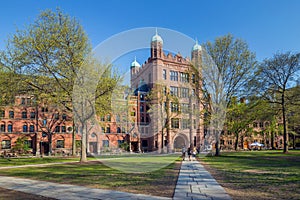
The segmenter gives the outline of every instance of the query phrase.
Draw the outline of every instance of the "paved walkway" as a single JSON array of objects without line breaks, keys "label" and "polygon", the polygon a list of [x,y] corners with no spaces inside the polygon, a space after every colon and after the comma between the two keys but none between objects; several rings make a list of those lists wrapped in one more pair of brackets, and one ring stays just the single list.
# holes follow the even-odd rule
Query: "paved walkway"
[{"label": "paved walkway", "polygon": [[[153,196],[141,194],[135,194],[123,192],[109,190],[90,188],[66,184],[61,184],[20,178],[0,176],[0,187],[43,196],[63,200],[72,200],[99,199],[108,200],[112,199],[121,200],[130,199],[137,200],[141,200],[172,199],[170,198]],[[230,196],[225,191],[212,177],[198,161],[183,161],[177,183],[173,199],[176,200],[193,200],[197,199],[202,200],[231,200]]]},{"label": "paved walkway", "polygon": [[197,161],[183,161],[182,164],[179,175],[173,199],[180,200],[231,200],[231,198],[221,186],[217,182],[203,166]]}]

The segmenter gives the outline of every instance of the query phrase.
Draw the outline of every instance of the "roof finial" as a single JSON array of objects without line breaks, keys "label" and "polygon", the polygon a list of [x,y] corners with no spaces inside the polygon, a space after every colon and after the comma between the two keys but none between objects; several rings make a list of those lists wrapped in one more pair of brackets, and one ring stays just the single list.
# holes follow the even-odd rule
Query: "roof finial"
[{"label": "roof finial", "polygon": [[156,35],[158,35],[157,26],[156,28]]},{"label": "roof finial", "polygon": [[196,45],[198,45],[198,41],[196,36],[195,41],[196,39]]},{"label": "roof finial", "polygon": [[136,55],[135,57],[135,63],[136,61]]}]

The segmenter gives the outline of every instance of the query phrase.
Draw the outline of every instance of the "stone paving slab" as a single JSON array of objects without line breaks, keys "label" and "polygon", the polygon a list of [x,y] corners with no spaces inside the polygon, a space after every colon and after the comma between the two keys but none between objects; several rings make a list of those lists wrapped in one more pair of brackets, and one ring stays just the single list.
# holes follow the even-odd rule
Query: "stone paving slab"
[{"label": "stone paving slab", "polygon": [[173,199],[180,200],[231,200],[231,198],[226,192],[210,174],[198,161],[192,160],[194,161],[183,161],[180,171],[177,183],[175,190]]},{"label": "stone paving slab", "polygon": [[0,187],[14,190],[43,196],[57,199],[66,200],[91,200],[95,199],[100,200],[98,199],[108,200],[112,199],[113,200],[123,200],[127,199],[140,200],[168,200],[172,198],[153,196],[141,194],[136,194],[117,191],[107,190],[101,189],[89,188],[81,186],[77,186],[68,184],[61,184],[49,182],[19,178],[3,176],[0,176]]}]

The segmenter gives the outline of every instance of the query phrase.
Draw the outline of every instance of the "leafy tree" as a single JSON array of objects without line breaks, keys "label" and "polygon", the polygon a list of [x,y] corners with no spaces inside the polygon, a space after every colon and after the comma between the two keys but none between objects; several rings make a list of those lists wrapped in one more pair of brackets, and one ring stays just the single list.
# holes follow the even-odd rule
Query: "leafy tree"
[{"label": "leafy tree", "polygon": [[163,84],[156,83],[152,89],[151,90],[147,97],[149,101],[150,110],[148,111],[151,116],[151,119],[158,119],[157,122],[158,122],[155,127],[157,127],[156,133],[157,132],[159,132],[159,127],[161,130],[161,152],[164,153],[164,145],[165,147],[164,141],[165,135],[167,139],[167,145],[166,143],[168,153],[171,152],[170,146],[169,144],[170,140],[171,122],[172,118],[174,118],[178,116],[180,112],[179,107],[179,100],[176,94],[172,94],[167,86]]},{"label": "leafy tree", "polygon": [[202,86],[204,91],[206,91],[210,106],[210,116],[211,124],[214,134],[216,145],[216,155],[220,155],[220,135],[222,131],[225,119],[225,112],[233,96],[245,96],[247,93],[246,86],[253,77],[253,73],[256,66],[255,55],[249,49],[247,43],[240,39],[235,39],[231,34],[216,38],[214,42],[207,42],[203,44],[204,50],[202,54],[202,76],[203,82]]},{"label": "leafy tree", "polygon": [[283,125],[284,153],[288,153],[288,141],[287,118],[287,112],[288,106],[292,104],[295,99],[295,96],[287,96],[288,89],[294,86],[299,75],[300,67],[300,54],[294,54],[287,52],[288,53],[275,54],[272,59],[267,59],[263,61],[259,68],[259,81],[263,97],[271,103],[280,105],[281,117],[282,117]]},{"label": "leafy tree", "polygon": [[[72,18],[58,9],[56,12],[48,10],[42,12],[32,24],[26,26],[24,30],[17,30],[13,37],[9,38],[6,51],[1,54],[1,61],[9,70],[15,74],[22,75],[22,79],[18,83],[33,89],[37,97],[41,99],[51,99],[51,102],[62,105],[70,112],[77,112],[73,106],[73,92],[74,84],[79,84],[75,81],[84,77],[84,73],[78,73],[85,63],[93,63],[94,61],[91,55],[91,47],[87,36],[79,22],[74,18]],[[94,96],[94,100],[110,92],[112,87],[107,83],[99,86],[100,93]],[[75,133],[73,130],[73,154],[76,154]],[[81,160],[86,162],[86,153],[82,153]],[[86,151],[86,147],[82,144],[82,152]],[[85,131],[82,136],[84,137]],[[109,77],[113,79],[115,77]]]}]

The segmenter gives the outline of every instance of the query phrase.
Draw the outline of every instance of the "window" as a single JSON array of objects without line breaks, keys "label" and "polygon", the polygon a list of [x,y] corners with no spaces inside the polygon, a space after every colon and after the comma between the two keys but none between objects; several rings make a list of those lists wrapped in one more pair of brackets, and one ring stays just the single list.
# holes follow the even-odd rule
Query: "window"
[{"label": "window", "polygon": [[26,104],[29,105],[31,104],[31,99],[29,98],[27,98],[27,100]]},{"label": "window", "polygon": [[62,120],[67,120],[67,116],[64,112],[64,114],[62,114]]},{"label": "window", "polygon": [[188,98],[189,96],[189,88],[181,88],[181,97],[184,98]]},{"label": "window", "polygon": [[167,78],[166,69],[163,69],[163,79],[166,80]]},{"label": "window", "polygon": [[170,80],[173,81],[178,81],[178,72],[174,71],[170,71]]},{"label": "window", "polygon": [[105,133],[105,128],[103,127],[101,127],[102,133]]},{"label": "window", "polygon": [[64,140],[57,140],[56,144],[56,148],[64,148]]},{"label": "window", "polygon": [[5,114],[5,111],[4,110],[0,110],[0,118],[4,118]]},{"label": "window", "polygon": [[47,119],[43,119],[43,126],[46,126],[47,124]]},{"label": "window", "polygon": [[25,105],[25,98],[21,98],[21,105]]},{"label": "window", "polygon": [[26,119],[27,117],[27,113],[28,112],[24,111],[22,113],[22,119]]},{"label": "window", "polygon": [[9,111],[9,118],[12,118],[10,119],[14,118],[14,111]]},{"label": "window", "polygon": [[118,115],[116,115],[116,122],[120,122],[120,116]]},{"label": "window", "polygon": [[33,148],[33,144],[32,140],[26,140],[25,139],[24,144],[27,148]]},{"label": "window", "polygon": [[6,131],[10,132],[13,132],[13,125],[11,124],[8,125],[8,130]]},{"label": "window", "polygon": [[163,94],[166,95],[167,95],[167,89],[165,85],[163,88]]},{"label": "window", "polygon": [[178,87],[170,86],[170,89],[171,95],[178,96]]},{"label": "window", "polygon": [[140,107],[140,112],[144,112],[144,106],[142,104]]},{"label": "window", "polygon": [[192,83],[195,83],[196,81],[195,74],[192,74],[192,78],[190,79],[192,79]]},{"label": "window", "polygon": [[120,148],[120,145],[124,143],[124,140],[118,140],[118,145]]},{"label": "window", "polygon": [[0,132],[5,132],[5,124],[1,124],[0,127]]},{"label": "window", "polygon": [[253,124],[254,129],[255,128],[257,127],[257,123],[255,121]]},{"label": "window", "polygon": [[100,120],[104,122],[105,121],[105,117],[103,116],[101,116]]},{"label": "window", "polygon": [[195,96],[196,92],[196,90],[194,89],[192,89],[192,96]]},{"label": "window", "polygon": [[66,126],[61,126],[61,132],[65,133],[66,131]]},{"label": "window", "polygon": [[183,82],[188,83],[189,81],[189,75],[190,74],[186,73],[181,72],[180,75],[180,81]]},{"label": "window", "polygon": [[189,127],[189,119],[182,119],[182,129],[188,129]]},{"label": "window", "polygon": [[57,113],[54,114],[54,119],[57,120],[59,120],[59,114]]},{"label": "window", "polygon": [[189,104],[185,103],[182,103],[181,106],[181,112],[184,113],[189,113]]},{"label": "window", "polygon": [[102,147],[109,147],[109,140],[103,140],[102,143]]},{"label": "window", "polygon": [[171,112],[179,112],[179,107],[178,103],[175,103],[171,102]]},{"label": "window", "polygon": [[131,114],[131,116],[135,116],[135,111],[132,111]]},{"label": "window", "polygon": [[107,121],[110,122],[111,120],[111,116],[109,115],[107,115]]},{"label": "window", "polygon": [[261,128],[265,127],[263,125],[263,122],[259,122],[259,127]]},{"label": "window", "polygon": [[11,140],[3,140],[1,143],[2,149],[10,149],[11,147]]},{"label": "window", "polygon": [[28,127],[25,123],[25,125],[23,125],[23,132],[28,132]]},{"label": "window", "polygon": [[106,126],[106,133],[110,133],[111,132],[110,127],[109,125],[107,128]]},{"label": "window", "polygon": [[148,140],[142,140],[142,147],[148,147]]},{"label": "window", "polygon": [[54,132],[59,133],[60,131],[60,126],[56,126]]},{"label": "window", "polygon": [[35,129],[34,125],[30,125],[29,130],[29,132],[34,132],[35,130]]},{"label": "window", "polygon": [[121,133],[121,128],[119,127],[117,127],[117,133]]},{"label": "window", "polygon": [[179,128],[179,119],[175,118],[172,118],[171,121],[171,128]]},{"label": "window", "polygon": [[30,117],[31,119],[35,119],[35,112],[30,112]]}]

